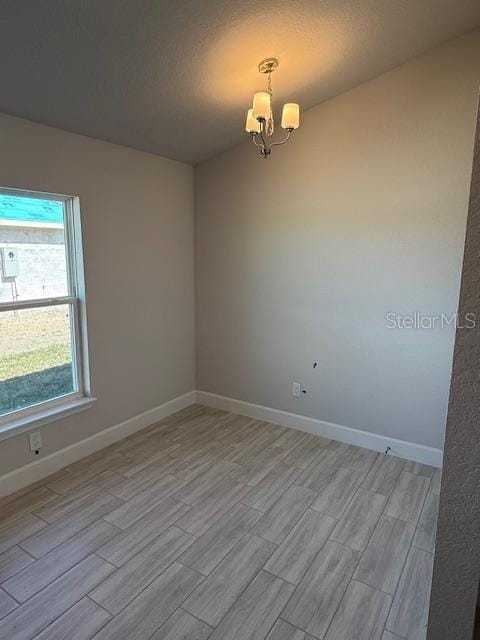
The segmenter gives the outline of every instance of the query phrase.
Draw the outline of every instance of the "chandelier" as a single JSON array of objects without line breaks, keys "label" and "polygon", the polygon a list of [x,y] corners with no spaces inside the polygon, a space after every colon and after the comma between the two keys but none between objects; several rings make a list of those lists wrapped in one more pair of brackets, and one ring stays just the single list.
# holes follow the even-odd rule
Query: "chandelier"
[{"label": "chandelier", "polygon": [[272,105],[272,97],[271,74],[279,67],[279,60],[276,58],[267,58],[259,63],[258,68],[259,72],[267,75],[267,87],[266,91],[258,92],[254,94],[253,103],[253,107],[248,110],[245,129],[251,135],[253,143],[259,148],[260,154],[265,159],[269,156],[273,147],[285,144],[290,138],[293,131],[299,127],[299,105],[295,103],[288,103],[283,106],[281,122],[281,127],[288,132],[284,140],[271,141],[274,133],[274,119]]}]

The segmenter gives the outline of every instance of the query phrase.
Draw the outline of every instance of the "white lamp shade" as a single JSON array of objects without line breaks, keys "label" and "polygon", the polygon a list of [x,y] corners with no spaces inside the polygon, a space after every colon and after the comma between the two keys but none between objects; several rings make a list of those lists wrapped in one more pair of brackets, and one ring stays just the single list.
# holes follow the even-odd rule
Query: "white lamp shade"
[{"label": "white lamp shade", "polygon": [[268,120],[270,116],[271,111],[271,107],[270,94],[267,92],[258,92],[254,94],[253,105],[253,115],[255,119],[259,119]]},{"label": "white lamp shade", "polygon": [[253,109],[249,109],[247,114],[245,130],[249,133],[259,133],[260,131],[260,123],[254,118],[253,113]]},{"label": "white lamp shade", "polygon": [[281,125],[282,128],[287,129],[297,129],[299,126],[299,105],[295,103],[288,103],[283,106]]}]

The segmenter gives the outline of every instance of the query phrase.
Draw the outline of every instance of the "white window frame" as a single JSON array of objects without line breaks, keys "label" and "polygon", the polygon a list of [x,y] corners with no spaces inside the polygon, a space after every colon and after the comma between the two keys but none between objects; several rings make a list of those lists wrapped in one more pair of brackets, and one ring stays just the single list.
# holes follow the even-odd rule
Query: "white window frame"
[{"label": "white window frame", "polygon": [[0,440],[11,437],[19,433],[33,429],[90,407],[96,399],[92,395],[89,375],[84,272],[79,197],[7,188],[0,188],[0,194],[49,200],[63,203],[64,211],[64,230],[68,291],[68,295],[63,296],[6,302],[0,302],[0,312],[68,305],[70,310],[70,331],[72,343],[72,374],[74,379],[76,391],[19,409],[0,416]]}]

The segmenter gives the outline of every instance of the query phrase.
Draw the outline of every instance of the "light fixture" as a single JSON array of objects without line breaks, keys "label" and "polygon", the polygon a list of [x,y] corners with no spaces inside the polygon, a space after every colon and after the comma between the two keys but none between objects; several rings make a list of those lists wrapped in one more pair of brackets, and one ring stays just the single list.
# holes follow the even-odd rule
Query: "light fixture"
[{"label": "light fixture", "polygon": [[252,109],[248,109],[245,130],[250,134],[255,145],[260,148],[260,153],[263,158],[267,158],[270,155],[272,147],[285,144],[290,138],[293,131],[299,127],[299,105],[295,103],[288,103],[283,106],[281,123],[281,127],[288,132],[286,137],[282,140],[275,142],[270,142],[274,132],[274,122],[272,102],[271,73],[277,69],[280,61],[276,58],[267,58],[258,65],[259,72],[263,74],[267,74],[267,87],[266,91],[258,92],[254,94]]}]

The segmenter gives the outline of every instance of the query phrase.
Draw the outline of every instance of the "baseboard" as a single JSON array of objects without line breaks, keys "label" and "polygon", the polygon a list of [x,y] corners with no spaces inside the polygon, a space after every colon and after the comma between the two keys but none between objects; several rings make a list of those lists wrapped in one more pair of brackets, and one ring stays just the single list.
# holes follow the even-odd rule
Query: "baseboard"
[{"label": "baseboard", "polygon": [[442,466],[443,452],[439,449],[394,438],[384,436],[300,415],[211,393],[197,390],[196,395],[196,401],[201,404],[254,418],[341,441],[349,444],[383,452],[389,447],[392,454],[405,459],[441,468]]},{"label": "baseboard", "polygon": [[8,495],[27,486],[92,453],[132,434],[168,416],[197,402],[212,407],[266,421],[378,451],[384,451],[390,446],[392,454],[406,459],[438,467],[442,466],[443,452],[439,449],[376,434],[304,416],[203,391],[192,391],[174,399],[49,455],[10,472],[0,477],[0,497]]},{"label": "baseboard", "polygon": [[107,429],[38,460],[14,470],[0,477],[0,497],[8,495],[29,485],[90,454],[130,435],[170,415],[195,403],[196,399],[196,391],[191,391],[154,408]]}]

